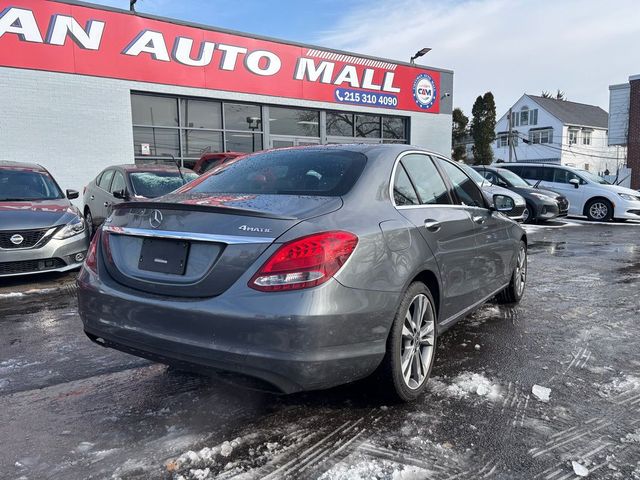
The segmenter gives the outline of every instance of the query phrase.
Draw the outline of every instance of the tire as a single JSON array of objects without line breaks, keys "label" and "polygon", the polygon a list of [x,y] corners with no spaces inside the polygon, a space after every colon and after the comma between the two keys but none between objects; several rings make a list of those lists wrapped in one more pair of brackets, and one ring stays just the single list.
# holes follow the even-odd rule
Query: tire
[{"label": "tire", "polygon": [[527,245],[522,239],[518,248],[518,252],[516,260],[516,265],[514,268],[509,285],[496,296],[497,302],[500,304],[510,304],[519,303],[524,294],[526,284],[527,268]]},{"label": "tire", "polygon": [[588,219],[592,221],[610,221],[613,217],[614,209],[613,211],[613,206],[610,201],[600,198],[594,198],[589,201],[586,205],[585,209],[585,213]]},{"label": "tire", "polygon": [[[433,298],[428,288],[422,282],[413,282],[405,293],[396,313],[387,342],[386,354],[381,366],[382,381],[388,386],[394,400],[405,402],[416,400],[425,390],[434,363],[437,341],[437,315]],[[422,304],[422,314],[421,319],[418,311]],[[416,319],[421,322],[416,331]],[[422,332],[422,338],[418,335],[417,331]]]},{"label": "tire", "polygon": [[91,212],[89,209],[87,209],[84,216],[86,227],[88,230],[89,236],[91,240],[95,234],[93,220]]},{"label": "tire", "polygon": [[526,204],[525,211],[523,212],[524,220],[523,218],[523,223],[533,223],[535,220],[535,211],[529,202],[527,202]]}]

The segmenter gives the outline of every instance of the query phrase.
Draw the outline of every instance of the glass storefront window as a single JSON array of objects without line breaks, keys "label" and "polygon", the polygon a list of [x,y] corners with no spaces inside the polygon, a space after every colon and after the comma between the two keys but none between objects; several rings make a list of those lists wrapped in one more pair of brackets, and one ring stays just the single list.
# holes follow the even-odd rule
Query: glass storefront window
[{"label": "glass storefront window", "polygon": [[269,117],[271,134],[280,135],[320,137],[320,133],[319,122],[320,116],[318,111],[311,110],[269,107]]},{"label": "glass storefront window", "polygon": [[253,105],[224,103],[225,130],[262,131],[261,107],[257,105]]},{"label": "glass storefront window", "polygon": [[190,157],[199,158],[203,153],[212,152],[219,152],[223,151],[222,133],[195,129],[190,129],[186,130],[183,130],[183,155],[186,157]]},{"label": "glass storefront window", "polygon": [[136,157],[157,157],[165,155],[172,155],[177,158],[180,157],[178,129],[164,128],[133,127],[134,147],[134,153]]},{"label": "glass storefront window", "polygon": [[381,138],[380,125],[381,117],[373,115],[356,115],[355,130],[356,128],[356,137],[375,138]]},{"label": "glass storefront window", "polygon": [[354,137],[354,115],[349,113],[327,112],[327,135],[332,136],[343,136]]},{"label": "glass storefront window", "polygon": [[384,139],[404,139],[406,134],[405,133],[405,123],[403,118],[399,117],[383,117],[382,122],[382,133]]},{"label": "glass storefront window", "polygon": [[132,114],[133,125],[166,126],[178,126],[177,98],[173,98],[149,95],[145,95],[131,94]]},{"label": "glass storefront window", "polygon": [[256,134],[236,132],[225,132],[226,146],[226,151],[243,152],[249,153],[263,149],[262,134]]},{"label": "glass storefront window", "polygon": [[216,129],[222,129],[222,107],[220,102],[210,101],[204,101],[189,99],[181,99],[182,126],[189,128]]}]

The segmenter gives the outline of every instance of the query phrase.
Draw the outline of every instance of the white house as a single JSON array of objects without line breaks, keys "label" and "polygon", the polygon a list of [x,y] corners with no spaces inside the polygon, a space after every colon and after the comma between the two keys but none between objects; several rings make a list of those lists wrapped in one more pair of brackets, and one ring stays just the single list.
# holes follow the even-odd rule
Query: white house
[{"label": "white house", "polygon": [[[618,166],[617,157],[619,153],[616,147],[608,146],[608,114],[600,107],[562,100],[525,94],[511,108],[511,123],[513,143],[514,147],[511,156],[511,161],[521,161],[562,164],[600,173],[615,173]],[[508,135],[509,129],[509,111],[499,119],[496,125],[496,138],[493,149],[495,160],[509,161]]]}]

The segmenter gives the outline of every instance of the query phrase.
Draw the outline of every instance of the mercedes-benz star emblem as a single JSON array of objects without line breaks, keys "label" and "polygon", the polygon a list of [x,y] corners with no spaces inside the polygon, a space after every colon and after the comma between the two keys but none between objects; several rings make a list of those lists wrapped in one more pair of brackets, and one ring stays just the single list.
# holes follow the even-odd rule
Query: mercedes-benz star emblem
[{"label": "mercedes-benz star emblem", "polygon": [[24,239],[20,234],[14,234],[14,235],[10,237],[10,241],[15,245],[19,245],[23,243]]},{"label": "mercedes-benz star emblem", "polygon": [[163,220],[163,216],[160,210],[154,210],[151,214],[149,220],[151,227],[156,228],[158,228],[161,224]]}]

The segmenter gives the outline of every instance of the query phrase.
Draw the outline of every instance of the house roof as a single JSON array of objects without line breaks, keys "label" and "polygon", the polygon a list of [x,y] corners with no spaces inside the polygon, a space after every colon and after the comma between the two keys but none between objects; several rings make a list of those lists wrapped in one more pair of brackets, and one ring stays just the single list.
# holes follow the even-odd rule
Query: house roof
[{"label": "house roof", "polygon": [[531,95],[527,95],[546,111],[560,120],[565,124],[585,126],[608,129],[608,112],[597,106],[590,105],[552,98],[546,98],[539,96]]}]

